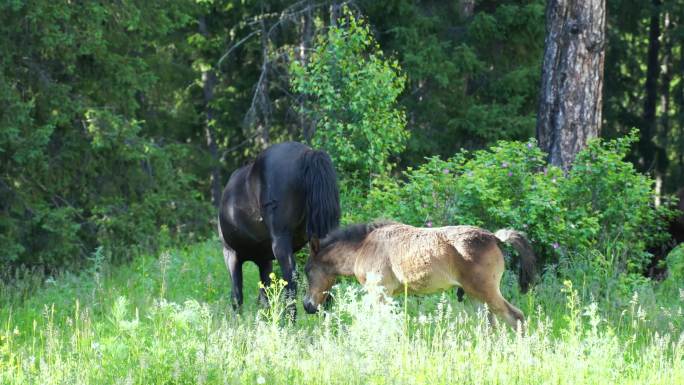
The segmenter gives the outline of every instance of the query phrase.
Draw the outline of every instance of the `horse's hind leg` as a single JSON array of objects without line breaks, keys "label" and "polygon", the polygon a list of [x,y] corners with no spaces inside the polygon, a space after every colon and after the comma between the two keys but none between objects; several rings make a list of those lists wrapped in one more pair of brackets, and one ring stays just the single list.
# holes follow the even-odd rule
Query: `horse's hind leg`
[{"label": "horse's hind leg", "polygon": [[517,330],[519,322],[522,329],[524,326],[525,320],[522,312],[503,298],[497,289],[497,292],[485,299],[485,303],[488,305],[490,312],[502,318],[509,326],[515,330]]},{"label": "horse's hind leg", "polygon": [[271,280],[270,275],[272,272],[272,260],[268,259],[264,259],[256,263],[259,269],[260,280],[263,286],[262,288],[259,289],[259,300],[262,306],[268,306],[268,299],[265,291],[263,287],[271,286]]},{"label": "horse's hind leg", "polygon": [[499,284],[503,271],[503,259],[501,258],[499,266],[495,267],[495,273],[492,274],[491,268],[482,270],[478,269],[472,271],[467,275],[463,275],[461,283],[465,293],[481,302],[486,303],[490,312],[489,316],[490,324],[495,325],[496,321],[492,314],[494,314],[500,317],[515,330],[518,322],[524,325],[524,317],[521,311],[504,299],[500,292]]},{"label": "horse's hind leg", "polygon": [[501,318],[512,328],[516,330],[519,321],[521,328],[524,328],[525,319],[523,314],[521,311],[504,299],[497,287],[492,290],[470,290],[466,289],[465,292],[480,301],[486,304],[489,310],[488,316],[489,324],[496,327],[496,320],[495,315]]},{"label": "horse's hind leg", "polygon": [[231,295],[233,308],[236,310],[243,304],[243,286],[242,263],[239,259],[236,252],[232,249],[224,245],[223,251],[225,264],[231,276],[232,286]]},{"label": "horse's hind leg", "polygon": [[507,310],[507,316],[508,322],[513,328],[517,329],[519,323],[522,332],[523,331],[524,333],[526,325],[524,316],[521,310],[520,310],[504,299]]},{"label": "horse's hind leg", "polygon": [[273,253],[279,264],[282,272],[283,278],[287,283],[285,289],[286,299],[289,303],[288,308],[289,315],[294,319],[296,316],[296,309],[294,302],[296,297],[297,285],[295,278],[295,262],[292,247],[292,238],[290,234],[286,235],[272,236],[272,247]]},{"label": "horse's hind leg", "polygon": [[[500,291],[500,282],[505,269],[503,256],[499,248],[493,245],[490,250],[483,251],[479,256],[477,265],[470,268],[466,274],[461,274],[462,281],[461,283],[466,294],[471,295],[478,300],[487,304],[490,312],[500,317],[510,326],[515,330],[519,321],[522,328],[524,325],[524,317],[521,311],[504,299]],[[490,315],[490,323],[495,324],[494,318]]]}]

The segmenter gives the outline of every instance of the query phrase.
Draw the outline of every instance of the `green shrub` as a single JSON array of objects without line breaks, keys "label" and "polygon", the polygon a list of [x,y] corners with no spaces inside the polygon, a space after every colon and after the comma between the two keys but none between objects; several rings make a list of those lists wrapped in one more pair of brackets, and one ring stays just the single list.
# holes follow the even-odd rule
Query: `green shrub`
[{"label": "green shrub", "polygon": [[404,88],[405,78],[399,74],[399,67],[396,61],[386,59],[371,34],[367,25],[363,19],[358,19],[345,7],[343,17],[338,20],[339,26],[331,26],[325,35],[319,37],[307,66],[293,61],[291,72],[295,91],[307,97],[308,102],[302,112],[316,123],[316,130],[312,140],[314,146],[328,151],[335,163],[337,170],[349,181],[361,181],[367,187],[372,174],[385,174],[391,167],[390,156],[403,150],[409,133],[405,128],[405,113],[396,107],[396,99]]},{"label": "green shrub", "polygon": [[122,260],[138,252],[155,248],[171,239],[181,238],[190,241],[210,231],[211,207],[199,188],[200,183],[193,171],[195,165],[191,146],[179,143],[161,144],[140,134],[141,125],[106,110],[90,110],[85,113],[87,135],[76,134],[64,143],[60,155],[53,160],[52,169],[44,163],[33,167],[45,168],[35,175],[31,169],[25,173],[31,177],[17,178],[10,214],[0,217],[0,249],[9,251],[0,255],[0,269],[9,271],[21,265],[44,268],[50,270],[81,267],[87,258],[97,247],[102,246],[108,255],[116,255],[116,259]]},{"label": "green shrub", "polygon": [[532,139],[528,142],[500,142],[490,149],[471,153],[464,151],[446,160],[431,157],[423,166],[403,172],[405,180],[382,178],[375,180],[367,199],[351,198],[358,206],[347,213],[346,221],[358,221],[384,217],[420,226],[436,226],[462,224],[476,225],[493,230],[504,227],[510,227],[525,231],[533,243],[542,264],[558,264],[566,274],[577,270],[603,281],[629,273],[622,281],[626,286],[640,280],[633,273],[640,273],[648,259],[647,246],[663,241],[665,219],[673,213],[668,207],[654,208],[652,182],[647,176],[637,173],[631,164],[623,160],[630,146],[638,138],[633,134],[627,137],[610,141],[593,140],[577,157],[573,169],[566,175],[558,168],[546,164],[545,155]]},{"label": "green shrub", "polygon": [[33,1],[0,2],[0,29],[4,38],[0,42],[0,129],[0,281],[24,270],[12,271],[22,266],[34,273],[84,267],[90,254],[102,245],[105,254],[123,258],[160,242],[159,232],[166,226],[169,235],[208,233],[211,215],[206,197],[209,190],[205,170],[213,164],[198,135],[204,127],[196,101],[202,100],[199,76],[188,66],[196,55],[205,55],[185,43],[202,9],[187,2],[92,2],[75,8],[69,2]]},{"label": "green shrub", "polygon": [[668,275],[663,284],[664,288],[677,290],[684,289],[684,244],[680,244],[672,250],[666,257],[666,263]]}]

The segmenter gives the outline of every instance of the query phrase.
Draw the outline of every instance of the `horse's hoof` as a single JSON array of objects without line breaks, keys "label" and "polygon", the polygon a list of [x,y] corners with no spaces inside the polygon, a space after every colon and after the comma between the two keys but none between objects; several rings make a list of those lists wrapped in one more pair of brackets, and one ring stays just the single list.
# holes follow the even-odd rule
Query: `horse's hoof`
[{"label": "horse's hoof", "polygon": [[237,302],[233,301],[231,303],[231,307],[234,313],[239,314],[241,310],[242,306],[242,303]]},{"label": "horse's hoof", "polygon": [[464,290],[463,289],[459,287],[457,290],[457,296],[458,302],[463,302],[464,292]]}]

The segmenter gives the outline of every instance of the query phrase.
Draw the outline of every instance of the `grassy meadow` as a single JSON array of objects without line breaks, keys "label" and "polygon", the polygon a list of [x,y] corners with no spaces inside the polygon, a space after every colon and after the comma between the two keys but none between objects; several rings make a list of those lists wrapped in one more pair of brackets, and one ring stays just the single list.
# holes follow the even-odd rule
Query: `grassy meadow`
[{"label": "grassy meadow", "polygon": [[[505,328],[491,329],[480,306],[467,299],[460,304],[453,291],[426,297],[401,297],[379,304],[352,282],[343,282],[336,287],[333,307],[320,315],[306,315],[301,308],[302,287],[296,322],[283,321],[283,304],[276,300],[268,311],[257,306],[257,267],[245,264],[245,307],[236,315],[228,305],[229,280],[216,240],[168,251],[156,256],[144,255],[127,265],[112,267],[95,257],[89,270],[76,276],[69,274],[39,282],[30,275],[2,288],[0,316],[0,384],[319,384],[324,383],[379,384],[543,384],[684,384],[684,335],[682,331],[682,298],[668,298],[668,304],[658,303],[656,293],[635,293],[631,302],[609,306],[610,300],[583,302],[582,287],[566,281],[562,287],[544,279],[529,295],[518,295],[510,273],[504,277],[505,294],[528,315],[529,328],[523,336]],[[274,298],[282,288],[275,284],[269,291]]]}]

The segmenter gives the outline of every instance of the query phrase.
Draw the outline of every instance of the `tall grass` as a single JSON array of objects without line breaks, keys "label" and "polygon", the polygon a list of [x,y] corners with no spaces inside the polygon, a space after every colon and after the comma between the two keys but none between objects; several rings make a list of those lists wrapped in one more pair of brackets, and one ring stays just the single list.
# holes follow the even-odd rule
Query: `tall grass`
[{"label": "tall grass", "polygon": [[39,289],[12,294],[9,285],[2,288],[0,316],[0,384],[342,384],[430,384],[479,383],[524,384],[684,384],[684,335],[681,328],[681,298],[670,298],[666,305],[649,303],[637,296],[624,307],[613,307],[600,302],[584,301],[581,288],[567,281],[564,285],[542,282],[531,295],[521,296],[507,283],[507,295],[526,312],[531,325],[523,336],[505,328],[490,328],[483,309],[468,300],[463,304],[455,302],[453,293],[424,297],[402,297],[379,302],[351,282],[336,286],[333,308],[313,317],[300,312],[296,322],[283,321],[278,282],[270,289],[272,308],[264,311],[257,306],[257,274],[253,266],[245,265],[246,303],[241,313],[236,315],[228,305],[228,279],[217,244],[210,242],[164,253],[158,258],[143,256],[130,265],[114,268],[100,264],[84,274],[62,276],[43,283]]}]

